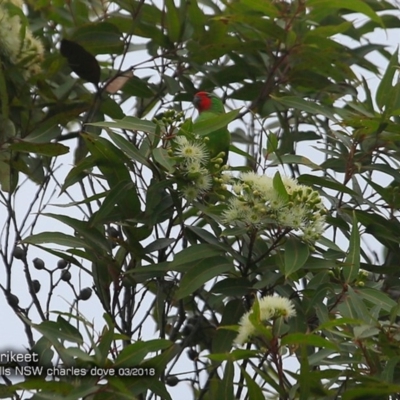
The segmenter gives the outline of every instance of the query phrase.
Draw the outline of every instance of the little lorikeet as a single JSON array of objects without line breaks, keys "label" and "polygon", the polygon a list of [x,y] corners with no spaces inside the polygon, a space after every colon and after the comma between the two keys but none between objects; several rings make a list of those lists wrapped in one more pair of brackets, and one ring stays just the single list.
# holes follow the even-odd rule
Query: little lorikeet
[{"label": "little lorikeet", "polygon": [[[224,106],[220,98],[211,93],[205,92],[198,92],[194,97],[193,102],[199,113],[199,117],[195,120],[198,122],[212,118],[225,113]],[[210,153],[210,158],[212,159],[217,156],[222,152],[224,153],[222,165],[227,164],[230,142],[231,137],[228,129],[225,127],[214,131],[204,136],[208,138],[207,147]]]}]

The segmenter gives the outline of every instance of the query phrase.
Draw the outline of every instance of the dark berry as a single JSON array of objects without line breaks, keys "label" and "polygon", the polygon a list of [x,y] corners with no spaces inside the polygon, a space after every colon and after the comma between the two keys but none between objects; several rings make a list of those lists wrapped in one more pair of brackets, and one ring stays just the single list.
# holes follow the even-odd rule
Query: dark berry
[{"label": "dark berry", "polygon": [[199,353],[195,350],[191,348],[187,352],[188,358],[193,361],[197,360],[199,355]]},{"label": "dark berry", "polygon": [[169,386],[175,386],[179,383],[179,379],[175,376],[168,376],[165,381],[165,383]]},{"label": "dark berry", "polygon": [[61,280],[68,282],[71,278],[71,273],[67,270],[63,270],[61,273]]},{"label": "dark berry", "polygon": [[64,260],[65,259],[60,259],[57,263],[57,268],[59,269],[63,269],[67,267],[68,265],[68,261]]},{"label": "dark berry", "polygon": [[33,280],[32,282],[34,293],[38,293],[40,291],[41,285],[39,281],[37,280]]},{"label": "dark berry", "polygon": [[41,270],[45,268],[45,264],[43,260],[39,258],[35,258],[33,261],[33,263],[34,267],[38,270]]},{"label": "dark berry", "polygon": [[14,258],[21,260],[25,257],[25,251],[20,247],[15,247],[12,254]]},{"label": "dark berry", "polygon": [[109,227],[107,230],[108,235],[112,238],[116,239],[119,238],[120,234],[119,236],[119,231],[113,227]]},{"label": "dark berry", "polygon": [[189,323],[185,325],[182,330],[182,335],[185,337],[189,336],[193,331],[194,327],[192,324]]},{"label": "dark berry", "polygon": [[91,297],[92,293],[92,289],[88,287],[82,289],[79,294],[78,299],[83,300],[87,300]]},{"label": "dark berry", "polygon": [[7,300],[10,306],[13,307],[17,307],[19,303],[19,301],[18,297],[10,293],[8,294],[7,295]]}]

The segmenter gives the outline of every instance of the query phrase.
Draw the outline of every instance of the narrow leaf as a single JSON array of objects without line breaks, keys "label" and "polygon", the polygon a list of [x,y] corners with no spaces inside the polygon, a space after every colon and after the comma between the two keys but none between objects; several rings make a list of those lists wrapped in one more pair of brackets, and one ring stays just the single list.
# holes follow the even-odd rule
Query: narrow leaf
[{"label": "narrow leaf", "polygon": [[393,95],[393,81],[394,75],[398,67],[398,47],[390,59],[383,77],[378,87],[376,94],[376,103],[382,111],[387,106]]},{"label": "narrow leaf", "polygon": [[98,122],[89,124],[94,126],[115,128],[124,129],[134,131],[140,131],[154,134],[156,130],[156,125],[152,122],[147,120],[143,120],[135,117],[128,116],[119,120]]},{"label": "narrow leaf", "polygon": [[154,160],[155,161],[165,168],[169,173],[173,173],[175,169],[174,166],[175,166],[175,162],[169,155],[167,150],[163,148],[159,147],[152,151],[153,156]]},{"label": "narrow leaf", "polygon": [[221,250],[210,244],[203,243],[195,246],[191,246],[183,250],[176,255],[171,263],[171,269],[176,270],[182,270],[187,265],[192,265],[193,261],[202,260],[208,258],[214,257],[221,254]]},{"label": "narrow leaf", "polygon": [[234,371],[234,367],[233,362],[227,360],[224,370],[223,378],[219,387],[218,393],[218,397],[219,399],[230,400],[235,400],[234,394],[233,392],[234,384],[233,386]]},{"label": "narrow leaf", "polygon": [[309,247],[296,238],[289,238],[285,245],[285,257],[284,255],[285,263],[284,269],[285,277],[289,277],[293,273],[303,267],[309,256]]},{"label": "narrow leaf", "polygon": [[249,399],[256,400],[265,400],[265,397],[258,383],[253,380],[250,376],[245,370],[245,369],[241,368],[241,373],[244,375],[247,387],[248,397]]},{"label": "narrow leaf", "polygon": [[352,229],[349,246],[349,251],[343,266],[343,273],[346,283],[353,282],[357,277],[360,267],[360,236],[358,226],[358,222],[355,213],[353,213],[353,222]]},{"label": "narrow leaf", "polygon": [[289,198],[285,185],[284,185],[281,177],[279,171],[274,175],[273,182],[273,186],[274,188],[277,192],[280,197],[286,202],[287,202]]},{"label": "narrow leaf", "polygon": [[149,166],[149,163],[146,157],[144,157],[134,144],[125,139],[123,136],[114,132],[107,128],[107,133],[118,148],[122,151],[129,157],[134,160],[146,166]]},{"label": "narrow leaf", "polygon": [[210,258],[192,264],[193,266],[183,275],[180,286],[175,295],[176,299],[178,300],[188,296],[208,281],[228,271],[232,268],[232,263],[228,261],[225,257],[218,256]]},{"label": "narrow leaf", "polygon": [[281,341],[281,345],[294,345],[298,346],[303,345],[326,348],[334,349],[338,349],[337,345],[329,340],[317,335],[300,333],[296,333],[294,334],[289,334],[283,337]]},{"label": "narrow leaf", "polygon": [[279,97],[280,98],[271,96],[275,101],[289,108],[293,108],[315,115],[319,115],[317,114],[323,115],[333,121],[338,122],[337,119],[332,110],[332,108],[325,107],[315,102],[309,101],[302,98],[293,96]]},{"label": "narrow leaf", "polygon": [[135,343],[129,345],[122,350],[119,354],[115,362],[115,366],[122,367],[132,367],[138,365],[144,358],[148,353],[154,352],[165,349],[171,346],[171,342],[167,340],[161,339],[155,339],[148,341],[139,341]]},{"label": "narrow leaf", "polygon": [[240,109],[234,110],[224,114],[205,120],[198,122],[193,123],[193,129],[194,133],[199,134],[197,135],[203,136],[208,134],[218,129],[225,127],[238,116]]},{"label": "narrow leaf", "polygon": [[372,20],[383,26],[383,22],[379,16],[365,1],[361,0],[309,0],[307,4],[308,7],[313,7],[321,9],[327,8],[328,9],[345,9],[349,10],[366,15]]},{"label": "narrow leaf", "polygon": [[17,142],[12,143],[8,148],[8,149],[16,152],[31,153],[52,157],[52,156],[56,156],[68,153],[69,152],[69,148],[59,143],[37,143],[27,142],[22,140]]},{"label": "narrow leaf", "polygon": [[45,244],[49,243],[69,247],[77,248],[81,248],[85,247],[85,243],[81,239],[74,236],[68,235],[58,231],[56,232],[45,232],[34,235],[29,236],[22,241],[22,243],[27,243],[35,245],[40,244]]}]

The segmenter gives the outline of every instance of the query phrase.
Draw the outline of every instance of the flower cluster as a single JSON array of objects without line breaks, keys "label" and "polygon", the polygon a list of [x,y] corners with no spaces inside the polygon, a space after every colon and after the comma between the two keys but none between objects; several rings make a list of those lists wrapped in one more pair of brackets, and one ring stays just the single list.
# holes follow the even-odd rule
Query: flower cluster
[{"label": "flower cluster", "polygon": [[206,145],[199,139],[188,139],[186,136],[180,135],[175,137],[172,155],[179,160],[179,166],[178,171],[183,175],[185,183],[181,189],[183,195],[187,200],[191,201],[210,190],[213,184],[212,176],[207,168],[210,156]]},{"label": "flower cluster", "polygon": [[325,209],[318,193],[310,187],[298,184],[296,180],[286,177],[281,178],[284,189],[284,196],[274,184],[274,179],[265,175],[258,175],[252,172],[247,172],[240,175],[237,179],[233,179],[232,188],[234,195],[230,198],[228,208],[223,214],[223,222],[228,225],[238,225],[254,227],[260,230],[275,226],[302,232],[303,239],[311,242],[317,240],[323,232],[325,219],[324,215]]},{"label": "flower cluster", "polygon": [[[296,312],[293,304],[289,299],[278,296],[265,296],[259,300],[259,319],[265,326],[270,321],[280,317],[288,319],[296,315]],[[250,337],[256,335],[256,328],[251,321],[250,316],[254,311],[254,305],[251,310],[243,315],[239,323],[240,326],[238,334],[234,341],[236,345],[241,345],[248,341]]]},{"label": "flower cluster", "polygon": [[15,65],[20,64],[24,71],[23,74],[26,80],[42,71],[40,65],[43,60],[44,49],[40,40],[34,37],[29,28],[25,26],[18,13],[11,11],[13,6],[20,8],[22,13],[23,2],[20,0],[0,0],[0,54],[10,63]]}]

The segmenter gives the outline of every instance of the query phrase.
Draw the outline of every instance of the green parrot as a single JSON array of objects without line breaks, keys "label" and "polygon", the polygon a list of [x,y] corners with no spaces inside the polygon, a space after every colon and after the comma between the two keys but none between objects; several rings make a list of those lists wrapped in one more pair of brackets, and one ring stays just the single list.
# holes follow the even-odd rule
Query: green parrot
[{"label": "green parrot", "polygon": [[[193,102],[199,113],[199,115],[195,122],[203,121],[225,113],[224,106],[220,98],[211,93],[201,91],[194,96]],[[209,138],[207,143],[208,151],[209,149],[211,159],[217,156],[222,152],[224,152],[223,161],[222,165],[227,164],[230,143],[231,137],[228,129],[225,127],[216,130],[205,136]]]}]

